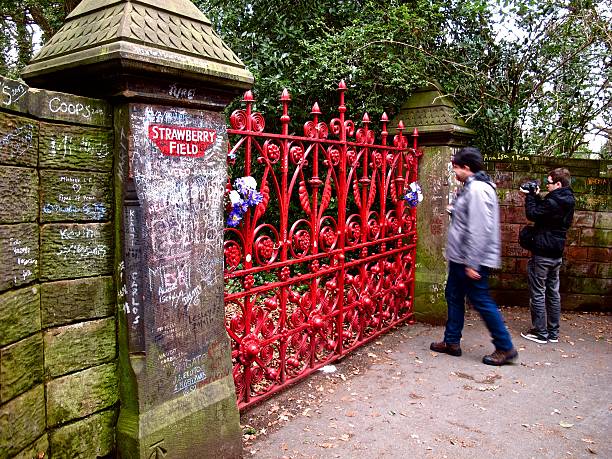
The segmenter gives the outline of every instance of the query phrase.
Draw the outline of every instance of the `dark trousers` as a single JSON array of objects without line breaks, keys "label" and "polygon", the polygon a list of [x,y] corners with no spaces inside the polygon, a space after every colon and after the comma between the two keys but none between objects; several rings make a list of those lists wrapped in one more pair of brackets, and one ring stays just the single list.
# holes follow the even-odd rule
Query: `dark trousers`
[{"label": "dark trousers", "polygon": [[489,294],[488,283],[488,268],[482,266],[479,273],[482,277],[478,280],[472,280],[465,274],[465,265],[452,262],[449,262],[449,270],[445,294],[448,307],[448,317],[444,337],[444,341],[449,344],[459,344],[461,339],[464,325],[465,303],[465,296],[469,298],[470,302],[483,319],[492,337],[492,342],[497,350],[508,351],[513,348],[512,340],[497,305]]},{"label": "dark trousers", "polygon": [[562,261],[561,257],[556,259],[534,255],[529,259],[528,266],[528,279],[530,294],[530,309],[533,329],[544,338],[554,339],[558,339],[561,308],[559,289],[560,284],[559,277],[559,272]]}]

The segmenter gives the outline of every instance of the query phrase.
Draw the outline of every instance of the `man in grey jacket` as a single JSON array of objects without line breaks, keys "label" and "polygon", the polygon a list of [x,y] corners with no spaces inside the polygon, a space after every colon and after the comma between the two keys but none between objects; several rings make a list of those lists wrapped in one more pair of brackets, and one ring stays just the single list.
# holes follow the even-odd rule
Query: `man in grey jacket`
[{"label": "man in grey jacket", "polygon": [[480,314],[492,336],[495,350],[492,354],[483,357],[483,363],[491,365],[504,365],[513,361],[518,355],[497,305],[489,294],[488,281],[489,269],[501,267],[499,209],[495,185],[483,170],[483,158],[478,148],[466,147],[455,154],[452,161],[453,169],[457,179],[465,185],[453,205],[446,249],[446,255],[449,265],[448,277],[445,292],[448,310],[448,317],[443,341],[430,344],[430,350],[456,356],[461,356],[460,342],[464,325],[465,297],[469,298],[471,304]]}]

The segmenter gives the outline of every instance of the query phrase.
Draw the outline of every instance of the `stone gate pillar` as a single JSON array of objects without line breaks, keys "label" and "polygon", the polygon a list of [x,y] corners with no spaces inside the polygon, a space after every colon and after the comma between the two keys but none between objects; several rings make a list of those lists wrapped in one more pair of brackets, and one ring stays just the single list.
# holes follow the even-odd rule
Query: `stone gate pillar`
[{"label": "stone gate pillar", "polygon": [[443,92],[441,88],[433,84],[415,91],[402,107],[392,125],[396,127],[399,120],[403,120],[408,133],[417,128],[419,133],[418,142],[424,153],[419,162],[419,182],[423,190],[424,200],[418,207],[417,226],[418,235],[415,295],[415,315],[417,320],[433,323],[444,323],[446,319],[446,305],[444,294],[447,270],[444,252],[448,227],[450,219],[446,209],[457,189],[450,161],[455,150],[468,144],[474,133],[463,121],[457,118],[454,112],[455,105]]},{"label": "stone gate pillar", "polygon": [[253,79],[242,63],[213,31],[209,20],[188,0],[161,2],[157,0],[120,1],[84,0],[68,17],[65,25],[44,47],[23,73],[24,79],[38,87],[106,98],[114,103],[116,222],[115,280],[118,296],[120,383],[121,405],[117,428],[117,444],[120,457],[137,458],[239,457],[241,453],[241,434],[231,369],[230,347],[224,324],[223,275],[223,198],[226,181],[227,132],[223,109],[236,95],[251,87]]}]

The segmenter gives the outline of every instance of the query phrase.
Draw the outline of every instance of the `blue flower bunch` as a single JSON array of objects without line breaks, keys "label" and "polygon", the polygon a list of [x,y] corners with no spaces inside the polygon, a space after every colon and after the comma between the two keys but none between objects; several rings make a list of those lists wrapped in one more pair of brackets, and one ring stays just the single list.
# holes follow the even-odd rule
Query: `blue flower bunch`
[{"label": "blue flower bunch", "polygon": [[423,200],[423,196],[422,191],[420,185],[416,182],[412,182],[409,186],[407,191],[405,195],[404,194],[404,199],[410,207],[415,207]]},{"label": "blue flower bunch", "polygon": [[257,189],[257,182],[252,176],[247,176],[236,179],[233,186],[233,190],[229,192],[229,198],[231,206],[231,210],[227,220],[227,225],[230,227],[236,227],[238,226],[249,207],[254,207],[263,201],[263,195]]}]

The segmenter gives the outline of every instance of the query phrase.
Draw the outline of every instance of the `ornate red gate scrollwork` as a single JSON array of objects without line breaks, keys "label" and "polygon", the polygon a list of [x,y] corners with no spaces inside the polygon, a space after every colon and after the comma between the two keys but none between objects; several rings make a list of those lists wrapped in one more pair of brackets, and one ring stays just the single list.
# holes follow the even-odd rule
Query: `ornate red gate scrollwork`
[{"label": "ornate red gate scrollwork", "polygon": [[390,137],[387,131],[388,117],[383,113],[380,143],[376,144],[368,115],[364,114],[360,127],[345,116],[344,94],[346,87],[343,81],[339,85],[339,115],[327,124],[319,119],[321,112],[316,102],[312,109],[312,120],[304,124],[304,136],[288,135],[290,94],[285,90],[282,97],[281,134],[265,133],[263,115],[252,111],[253,97],[249,90],[244,97],[245,108],[231,114],[229,134],[234,141],[228,156],[234,175],[254,176],[264,197],[260,203],[246,211],[239,226],[225,229],[225,297],[227,330],[232,342],[233,371],[239,407],[243,409],[335,360],[401,322],[411,320],[414,292],[416,238],[416,210],[406,205],[403,196],[408,184],[417,180],[418,155],[415,130],[413,146],[409,147],[400,121],[397,135]]}]

